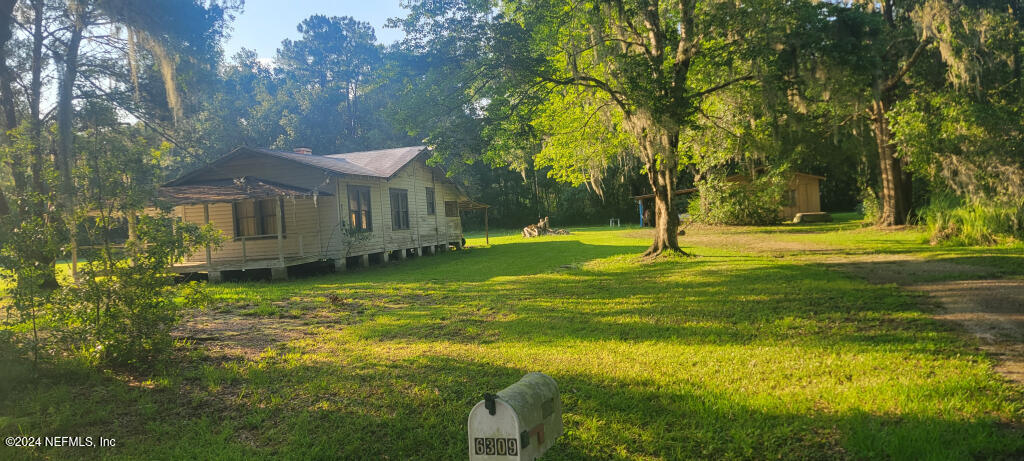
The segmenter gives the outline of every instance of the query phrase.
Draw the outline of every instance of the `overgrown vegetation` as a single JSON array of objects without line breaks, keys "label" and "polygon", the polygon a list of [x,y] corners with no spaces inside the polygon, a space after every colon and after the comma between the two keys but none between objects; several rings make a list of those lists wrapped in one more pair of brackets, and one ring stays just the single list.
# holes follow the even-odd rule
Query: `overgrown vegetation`
[{"label": "overgrown vegetation", "polygon": [[[82,262],[75,273],[59,273],[59,287],[49,288],[46,280],[54,273],[39,269],[34,259],[36,250],[22,238],[35,231],[31,220],[12,228],[12,238],[5,239],[0,249],[0,261],[4,266],[18,269],[0,272],[0,285],[8,288],[0,292],[5,300],[7,315],[0,324],[0,338],[35,361],[72,359],[95,365],[129,365],[137,369],[150,368],[165,358],[173,343],[170,334],[184,310],[202,308],[206,300],[203,289],[195,284],[179,286],[166,268],[207,244],[216,245],[220,238],[211,227],[202,228],[190,223],[182,223],[164,213],[153,216],[137,215],[139,209],[115,207],[117,217],[108,214],[112,209],[102,209],[100,216],[92,218],[82,239],[100,241],[103,245],[91,253],[91,259]],[[109,239],[112,229],[126,219],[131,220],[132,237],[123,245],[114,244]]]},{"label": "overgrown vegetation", "polygon": [[931,205],[923,210],[922,214],[924,223],[928,230],[932,244],[942,243],[967,246],[980,245],[1010,244],[1024,240],[1024,200],[1016,204],[1008,203],[990,203],[974,202],[966,203],[957,197],[935,198]]},{"label": "overgrown vegetation", "polygon": [[[0,325],[8,345],[36,361],[72,359],[95,365],[149,368],[165,358],[173,343],[170,334],[184,310],[203,306],[203,292],[196,286],[177,287],[167,268],[205,245],[216,245],[220,237],[210,225],[204,228],[173,218],[166,211],[152,207],[166,144],[152,145],[136,128],[118,126],[114,107],[97,101],[83,103],[76,145],[82,160],[74,162],[71,175],[73,198],[58,192],[63,188],[53,165],[40,163],[38,171],[14,170],[40,184],[22,184],[9,196],[14,209],[0,218],[0,266],[10,269],[0,272],[0,284],[7,286],[7,314]],[[0,148],[0,155],[14,164],[26,166],[34,161],[29,154],[34,150],[20,129],[10,133],[19,141],[11,148]],[[69,267],[70,273],[59,273],[55,255],[64,247],[77,257],[80,243],[92,243],[87,259]],[[116,238],[118,230],[127,230],[126,239]]]},{"label": "overgrown vegetation", "polygon": [[690,201],[689,212],[694,221],[707,224],[726,225],[763,225],[776,224],[781,221],[782,205],[786,203],[784,195],[789,179],[785,171],[774,171],[752,179],[745,177],[741,179],[730,180],[720,175],[709,174],[696,183],[698,197]]},{"label": "overgrown vegetation", "polygon": [[877,222],[880,215],[880,205],[878,197],[874,191],[870,188],[866,188],[861,193],[860,198],[861,202],[858,206],[858,211],[863,216],[866,221],[873,223]]},{"label": "overgrown vegetation", "polygon": [[[910,159],[910,167],[927,181],[932,191],[929,204],[920,214],[930,230],[932,242],[965,245],[990,245],[1024,238],[1024,131],[1020,130],[1018,109],[1004,101],[989,101],[970,96],[937,92],[909,99],[895,114],[895,132],[903,153]],[[991,90],[995,95],[1005,96],[1005,90]]]},{"label": "overgrown vegetation", "polygon": [[[173,345],[171,333],[185,311],[205,308],[207,301],[205,290],[195,282],[179,286],[167,268],[210,242],[216,243],[217,239],[210,229],[201,229],[193,224],[173,224],[173,218],[162,216],[139,216],[136,225],[137,236],[128,242],[121,256],[108,246],[100,251],[96,258],[84,264],[79,275],[82,283],[68,283],[35,315],[42,317],[47,328],[44,333],[53,339],[43,344],[51,346],[53,352],[92,364],[118,365],[141,369],[153,367],[166,358]],[[25,300],[15,297],[15,305],[22,304]],[[19,328],[17,322],[9,328]]]}]

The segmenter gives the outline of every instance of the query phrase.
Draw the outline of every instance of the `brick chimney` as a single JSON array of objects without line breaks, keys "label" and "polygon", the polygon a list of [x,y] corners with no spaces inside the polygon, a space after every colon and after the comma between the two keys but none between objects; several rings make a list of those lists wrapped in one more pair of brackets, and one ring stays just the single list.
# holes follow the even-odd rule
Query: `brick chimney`
[{"label": "brick chimney", "polygon": [[312,153],[312,149],[307,147],[298,147],[294,149],[294,153],[300,154],[311,155]]}]

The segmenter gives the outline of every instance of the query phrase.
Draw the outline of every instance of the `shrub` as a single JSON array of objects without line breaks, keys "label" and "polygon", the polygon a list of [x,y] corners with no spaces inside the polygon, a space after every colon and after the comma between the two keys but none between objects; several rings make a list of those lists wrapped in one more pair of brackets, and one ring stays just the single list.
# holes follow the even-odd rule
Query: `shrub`
[{"label": "shrub", "polygon": [[985,203],[974,201],[967,202],[950,197],[939,197],[923,210],[922,215],[932,244],[947,243],[957,245],[990,245],[1013,240],[1024,240],[1024,200],[1002,204],[994,202]]},{"label": "shrub", "polygon": [[783,171],[776,171],[748,182],[730,181],[721,176],[710,175],[696,184],[699,198],[690,202],[688,211],[694,221],[707,224],[724,225],[767,225],[781,222],[780,210],[788,177]]},{"label": "shrub", "polygon": [[870,223],[876,223],[880,215],[881,206],[878,197],[871,188],[866,188],[860,195],[861,202],[858,210],[863,216],[864,221]]},{"label": "shrub", "polygon": [[52,316],[52,331],[58,351],[90,363],[103,363],[141,367],[148,366],[172,348],[173,340],[170,334],[184,309],[199,308],[206,304],[206,293],[196,284],[176,285],[168,267],[207,242],[217,240],[211,227],[203,228],[187,223],[173,225],[165,218],[142,216],[139,220],[137,238],[128,242],[124,256],[116,256],[112,250],[102,250],[96,258],[82,265],[81,283],[65,285],[55,295]]}]

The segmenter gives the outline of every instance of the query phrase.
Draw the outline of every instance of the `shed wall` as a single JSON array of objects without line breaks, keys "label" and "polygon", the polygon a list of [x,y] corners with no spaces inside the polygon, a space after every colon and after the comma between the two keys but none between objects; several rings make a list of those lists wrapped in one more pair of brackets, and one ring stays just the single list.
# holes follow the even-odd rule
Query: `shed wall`
[{"label": "shed wall", "polygon": [[798,213],[817,212],[821,212],[820,199],[820,179],[816,177],[797,173],[790,182],[789,189],[795,191],[795,204],[783,206],[782,211],[783,218],[787,219],[791,219]]}]

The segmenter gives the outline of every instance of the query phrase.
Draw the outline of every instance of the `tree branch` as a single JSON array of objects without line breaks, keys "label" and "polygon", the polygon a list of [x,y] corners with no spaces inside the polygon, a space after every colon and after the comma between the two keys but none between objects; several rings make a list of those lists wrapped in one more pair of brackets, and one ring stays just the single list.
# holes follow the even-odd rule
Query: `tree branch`
[{"label": "tree branch", "polygon": [[598,89],[607,93],[612,100],[617,104],[622,111],[628,114],[629,110],[628,106],[624,101],[622,93],[615,90],[607,83],[594,77],[583,75],[561,79],[550,77],[541,77],[542,81],[558,85],[566,86],[571,85]]},{"label": "tree branch", "polygon": [[715,92],[721,90],[741,81],[752,80],[755,78],[753,75],[747,75],[735,78],[722,83],[711,87],[693,94],[689,98],[697,98],[702,97]]},{"label": "tree branch", "polygon": [[117,98],[111,96],[111,93],[104,90],[94,81],[90,77],[82,79],[90,84],[97,93],[105,96],[113,104],[131,115],[140,121],[148,128],[152,130],[158,135],[176,147],[180,149],[194,159],[201,157],[189,148],[183,145],[170,135],[140,114],[120,103]]},{"label": "tree branch", "polygon": [[896,74],[889,79],[885,83],[880,89],[880,93],[885,93],[893,90],[897,86],[904,76],[908,73],[930,43],[930,38],[924,38],[918,45],[912,54]]},{"label": "tree branch", "polygon": [[704,111],[702,107],[698,107],[698,113],[710,122],[712,125],[737,139],[742,138],[737,134],[725,127],[720,125],[716,122],[716,118],[711,116]]},{"label": "tree branch", "polygon": [[680,17],[680,37],[676,47],[675,60],[673,67],[673,86],[678,88],[682,87],[689,69],[691,59],[695,56],[699,49],[699,37],[694,37],[693,10],[694,6],[692,2],[685,0],[680,0],[678,6]]}]

